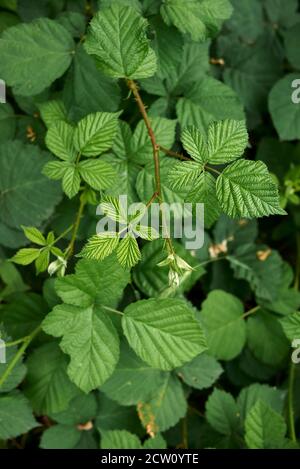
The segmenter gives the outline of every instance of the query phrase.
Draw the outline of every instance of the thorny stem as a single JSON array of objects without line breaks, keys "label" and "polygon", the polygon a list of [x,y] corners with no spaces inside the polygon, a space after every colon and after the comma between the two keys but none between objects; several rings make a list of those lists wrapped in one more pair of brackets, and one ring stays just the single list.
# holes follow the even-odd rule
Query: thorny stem
[{"label": "thorny stem", "polygon": [[75,243],[77,236],[81,220],[86,203],[85,197],[81,195],[79,209],[77,213],[75,222],[73,226],[73,230],[71,240],[66,250],[66,259],[68,259],[73,255]]},{"label": "thorny stem", "polygon": [[5,370],[3,374],[0,378],[0,388],[1,388],[8,378],[22,356],[32,341],[41,330],[41,325],[39,325],[30,335],[25,338],[24,339],[23,344]]},{"label": "thorny stem", "polygon": [[156,191],[152,196],[151,198],[146,205],[147,210],[158,196],[158,194]]},{"label": "thorny stem", "polygon": [[[153,151],[153,155],[155,170],[155,182],[158,200],[161,208],[162,218],[163,223],[165,224],[165,220],[162,208],[163,201],[161,188],[160,167],[159,153],[160,147],[156,140],[155,134],[152,128],[151,123],[144,104],[139,92],[138,87],[134,80],[127,79],[127,84],[129,88],[133,94],[136,101],[139,109],[144,121],[152,144]],[[166,238],[167,247],[169,254],[175,254],[173,246],[172,241],[169,235]]]},{"label": "thorny stem", "polygon": [[161,146],[159,146],[160,150],[163,151],[166,155],[174,157],[180,159],[180,160],[191,161],[191,158],[188,157],[180,153],[174,152],[176,151],[169,150]]}]

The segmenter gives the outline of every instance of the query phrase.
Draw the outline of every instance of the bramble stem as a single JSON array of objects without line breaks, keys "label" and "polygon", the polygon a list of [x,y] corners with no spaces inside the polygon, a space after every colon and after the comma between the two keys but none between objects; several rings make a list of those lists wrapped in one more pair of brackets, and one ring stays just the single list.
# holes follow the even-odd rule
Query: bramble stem
[{"label": "bramble stem", "polygon": [[155,175],[156,187],[159,198],[161,199],[161,186],[160,173],[159,152],[160,148],[156,141],[156,138],[153,129],[152,129],[150,120],[147,113],[146,109],[139,92],[138,88],[136,84],[133,80],[127,80],[128,87],[132,92],[134,96],[146,126],[152,144],[153,150],[153,156],[155,167]]},{"label": "bramble stem", "polygon": [[295,429],[294,408],[294,394],[295,372],[295,363],[291,362],[289,371],[288,390],[288,405],[289,427],[289,432],[291,440],[296,443],[297,441]]},{"label": "bramble stem", "polygon": [[74,249],[75,244],[81,220],[86,203],[85,197],[81,195],[79,209],[77,213],[75,222],[73,226],[74,226],[72,234],[71,240],[66,250],[67,256],[66,254],[66,259],[68,259],[73,255]]},{"label": "bramble stem", "polygon": [[159,146],[160,150],[163,151],[166,155],[174,157],[180,159],[180,160],[191,161],[191,158],[188,157],[180,153],[174,152],[176,151],[169,150],[161,146]]},{"label": "bramble stem", "polygon": [[1,377],[0,378],[0,388],[1,388],[10,375],[13,370],[24,353],[32,341],[41,330],[41,325],[39,325],[30,335],[25,338],[23,344],[18,351],[11,361]]},{"label": "bramble stem", "polygon": [[[153,151],[153,155],[155,170],[155,182],[157,195],[161,209],[163,223],[165,224],[165,220],[162,208],[163,201],[161,189],[160,166],[159,153],[160,147],[156,140],[155,134],[152,128],[151,123],[144,104],[139,92],[138,87],[134,80],[127,80],[127,84],[129,88],[132,92],[136,101],[141,114],[145,123],[152,145]],[[169,234],[166,238],[166,241],[169,254],[175,254],[174,248]]]}]

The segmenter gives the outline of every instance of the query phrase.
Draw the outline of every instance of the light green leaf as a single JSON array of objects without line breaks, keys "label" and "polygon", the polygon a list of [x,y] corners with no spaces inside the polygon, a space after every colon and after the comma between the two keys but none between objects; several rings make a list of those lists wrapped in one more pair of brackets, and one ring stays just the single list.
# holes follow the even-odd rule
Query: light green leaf
[{"label": "light green leaf", "polygon": [[116,173],[113,167],[108,163],[99,159],[95,160],[89,160],[83,161],[79,163],[78,168],[80,175],[84,181],[88,183],[93,189],[98,190],[104,190],[112,186],[115,181],[116,177]]},{"label": "light green leaf", "polygon": [[24,392],[26,396],[29,400],[35,412],[40,415],[60,412],[67,408],[68,404],[73,397],[79,393],[79,391],[74,384],[70,382],[66,372],[68,363],[68,359],[60,350],[56,342],[50,342],[34,350],[33,354],[29,358],[27,362],[28,372],[25,385]]},{"label": "light green leaf", "polygon": [[38,257],[35,261],[35,265],[37,274],[38,274],[47,270],[50,259],[50,250],[49,248],[45,248],[41,250],[39,255]]},{"label": "light green leaf", "polygon": [[197,389],[203,389],[211,387],[217,380],[223,372],[223,368],[222,367],[215,358],[203,352],[202,354],[194,358],[193,360],[177,370],[178,374],[183,381],[190,386]]},{"label": "light green leaf", "polygon": [[101,449],[142,449],[141,443],[137,436],[125,430],[113,430],[109,431],[101,431]]},{"label": "light green leaf", "polygon": [[208,130],[208,159],[209,163],[217,165],[230,162],[242,155],[248,143],[248,135],[245,123],[244,121],[238,121],[227,119],[228,120],[210,123]]},{"label": "light green leaf", "polygon": [[230,360],[239,355],[246,341],[246,326],[243,317],[244,308],[240,300],[232,295],[221,290],[215,290],[210,292],[207,298],[203,303],[200,318],[207,335],[208,351],[218,359]]},{"label": "light green leaf", "polygon": [[279,200],[278,189],[265,164],[260,161],[256,161],[238,160],[226,168],[218,178],[216,183],[218,199],[222,208],[226,214],[233,218],[243,217],[248,218],[260,217],[277,214],[282,215],[287,213],[280,207]]},{"label": "light green leaf", "polygon": [[65,161],[49,161],[44,167],[42,171],[43,174],[49,178],[54,180],[58,180],[63,179],[64,176],[68,168],[70,168],[70,163],[69,163]]},{"label": "light green leaf", "polygon": [[121,240],[119,245],[117,249],[117,258],[121,265],[125,268],[130,268],[137,264],[141,258],[141,255],[137,241],[133,234],[127,233],[123,239]]},{"label": "light green leaf", "polygon": [[87,244],[84,247],[79,256],[89,259],[95,259],[100,261],[109,256],[117,247],[119,243],[119,237],[118,233],[112,232],[107,232],[103,233],[100,233],[96,235],[89,239]]},{"label": "light green leaf", "polygon": [[73,127],[65,122],[60,121],[50,126],[48,131],[46,137],[45,141],[48,148],[52,153],[61,159],[65,161],[73,162],[76,158],[76,150],[73,144],[74,134],[75,131]]},{"label": "light green leaf", "polygon": [[28,227],[22,226],[22,228],[27,239],[28,239],[34,243],[39,245],[44,246],[46,245],[46,240],[43,234],[37,228],[33,227]]},{"label": "light green leaf", "polygon": [[152,438],[151,437],[146,440],[143,445],[143,449],[147,450],[160,449],[167,449],[167,444],[163,437],[159,434]]},{"label": "light green leaf", "polygon": [[85,392],[89,392],[102,384],[112,373],[119,359],[119,340],[117,332],[105,307],[115,308],[129,279],[129,274],[119,266],[114,255],[100,262],[91,260],[81,260],[76,265],[76,273],[56,280],[56,290],[58,294],[65,303],[56,306],[43,323],[43,327],[46,332],[57,337],[63,336],[61,343],[61,349],[71,357],[68,373],[72,381]]},{"label": "light green leaf", "polygon": [[239,413],[237,405],[232,395],[224,391],[218,389],[214,389],[213,393],[209,397],[206,403],[206,417],[211,426],[220,433],[227,435],[238,432],[239,428]]},{"label": "light green leaf", "polygon": [[31,409],[27,400],[18,390],[11,393],[1,396],[0,397],[0,438],[3,440],[11,439],[28,432],[33,428],[38,426],[38,424],[35,420]]},{"label": "light green leaf", "polygon": [[36,248],[23,248],[25,249],[20,249],[11,259],[14,263],[22,265],[28,265],[30,264],[37,259],[40,254],[40,249]]},{"label": "light green leaf", "polygon": [[74,145],[79,152],[88,157],[93,157],[97,156],[111,148],[117,131],[117,126],[119,113],[96,112],[85,117],[78,123],[74,136]]},{"label": "light green leaf", "polygon": [[175,299],[150,299],[136,302],[128,306],[125,311],[122,320],[122,324],[125,335],[130,345],[140,358],[149,364],[150,366],[164,370],[170,370],[181,365],[190,360],[206,349],[206,344],[203,332],[193,315],[192,311],[183,301]]},{"label": "light green leaf", "polygon": [[38,105],[39,110],[42,118],[48,129],[49,128],[61,121],[66,122],[67,120],[67,111],[64,104],[62,100],[51,100],[42,103]]},{"label": "light green leaf", "polygon": [[154,52],[150,47],[149,42],[146,35],[147,21],[140,16],[138,12],[131,7],[115,5],[115,6],[102,10],[92,19],[85,44],[86,51],[97,58],[97,63],[100,69],[106,74],[112,77],[117,78],[139,79],[151,76],[156,72],[156,58]]},{"label": "light green leaf", "polygon": [[208,158],[208,154],[207,143],[205,138],[199,129],[198,130],[195,126],[191,126],[183,130],[181,137],[182,142],[185,149],[192,157],[196,161],[203,164],[207,162]]},{"label": "light green leaf", "polygon": [[71,380],[81,389],[87,393],[104,383],[112,373],[119,359],[119,338],[110,318],[103,310],[100,306],[91,306],[86,308],[64,304],[56,306],[43,322],[43,328],[47,333],[56,337],[63,336],[60,346],[64,353],[68,354],[71,358],[68,370],[68,374]]},{"label": "light green leaf", "polygon": [[253,449],[276,449],[281,443],[282,445],[286,432],[286,425],[282,416],[270,408],[267,404],[260,400],[252,407],[252,408],[246,418],[245,426],[246,432],[245,438],[248,448]]},{"label": "light green leaf", "polygon": [[199,203],[204,203],[204,219],[205,227],[210,227],[218,218],[221,212],[221,208],[218,200],[216,194],[216,179],[208,171],[204,171],[196,181],[192,185],[191,183],[192,188],[189,192],[186,197],[186,202]]},{"label": "light green leaf", "polygon": [[79,191],[80,189],[80,185],[81,181],[79,171],[75,166],[69,166],[64,173],[62,184],[63,189],[66,194],[69,198],[73,198]]},{"label": "light green leaf", "polygon": [[52,82],[64,74],[71,62],[74,48],[74,43],[72,37],[61,25],[54,21],[47,18],[40,18],[29,24],[24,23],[5,30],[0,40],[0,54],[2,58],[0,66],[0,74],[7,84],[14,87],[16,93],[25,96],[32,96],[39,93],[52,84]]}]

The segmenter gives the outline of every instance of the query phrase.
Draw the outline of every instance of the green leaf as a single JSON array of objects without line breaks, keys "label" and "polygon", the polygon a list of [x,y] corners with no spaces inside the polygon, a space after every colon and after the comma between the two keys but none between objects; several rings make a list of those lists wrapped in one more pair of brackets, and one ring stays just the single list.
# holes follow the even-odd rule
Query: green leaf
[{"label": "green leaf", "polygon": [[230,17],[232,12],[232,6],[228,0],[189,0],[183,3],[181,0],[164,0],[161,10],[161,14],[164,20],[168,25],[173,24],[183,33],[189,33],[194,41],[202,41],[211,35],[216,33],[221,26],[222,22]]},{"label": "green leaf", "polygon": [[242,156],[248,142],[248,135],[245,123],[244,121],[238,121],[227,119],[228,120],[210,123],[208,130],[208,162],[216,165],[230,162]]},{"label": "green leaf", "polygon": [[36,270],[37,274],[38,274],[47,270],[50,259],[50,248],[45,248],[41,250],[39,255],[38,257],[35,261]]},{"label": "green leaf", "polygon": [[247,336],[248,346],[256,358],[266,364],[274,366],[280,366],[284,361],[288,355],[289,351],[289,343],[284,334],[281,326],[277,318],[268,313],[263,311],[259,311],[256,316],[250,317],[247,322]]},{"label": "green leaf", "polygon": [[101,449],[141,449],[142,447],[140,441],[137,436],[127,431],[123,430],[115,430],[111,431],[101,431]]},{"label": "green leaf", "polygon": [[298,46],[300,38],[300,28],[298,23],[291,28],[287,31],[285,32],[284,37],[284,41],[286,54],[287,58],[290,63],[294,68],[299,70],[300,66],[299,54],[298,53]]},{"label": "green leaf", "polygon": [[[156,240],[151,243],[146,244],[142,249],[142,260],[136,267],[133,272],[134,281],[140,290],[146,295],[150,297],[155,297],[159,295],[168,288],[169,284],[168,279],[168,268],[159,267],[158,264],[164,260],[166,256],[163,249],[164,245],[164,240]],[[195,283],[205,272],[203,268],[198,268],[185,274],[187,275],[182,277],[180,285],[176,290],[177,294],[189,290]],[[173,243],[176,253],[186,261],[190,265],[195,268],[198,263],[197,260],[191,255],[189,251],[185,250],[182,245],[175,241]]]},{"label": "green leaf", "polygon": [[105,393],[109,398],[116,400],[119,404],[128,406],[137,404],[142,401],[147,401],[156,394],[158,388],[160,388],[164,381],[166,375],[161,371],[150,367],[136,356],[134,352],[124,343],[121,342],[120,360],[113,374],[101,388],[101,391]]},{"label": "green leaf", "polygon": [[244,0],[242,3],[237,0],[230,0],[234,8],[233,15],[226,24],[226,27],[242,38],[245,42],[252,43],[264,32],[264,17],[263,6],[259,0]]},{"label": "green leaf", "polygon": [[52,413],[56,413],[66,409],[71,399],[79,392],[75,385],[70,382],[66,372],[68,363],[68,359],[60,350],[56,342],[50,342],[36,349],[30,356],[26,364],[28,368],[28,372],[25,385],[24,392],[26,396],[29,400],[35,412],[39,415],[48,415]]},{"label": "green leaf", "polygon": [[79,152],[88,157],[95,157],[108,150],[112,146],[117,130],[117,126],[119,113],[96,112],[85,117],[78,123],[74,136],[74,144],[78,152]]},{"label": "green leaf", "polygon": [[149,438],[145,441],[143,445],[143,449],[149,450],[154,449],[167,449],[167,444],[163,437],[159,434],[153,438]]},{"label": "green leaf", "polygon": [[165,431],[177,424],[186,414],[187,410],[187,404],[182,385],[178,379],[173,375],[166,372],[163,384],[157,389],[156,394],[151,400],[145,402],[141,402],[138,407],[139,417],[143,426],[147,429],[147,431],[156,434],[161,431]]},{"label": "green leaf", "polygon": [[141,255],[137,241],[134,235],[128,232],[122,240],[121,240],[119,245],[117,249],[117,255],[119,263],[125,268],[130,268],[137,264],[141,258]]},{"label": "green leaf", "polygon": [[281,413],[283,409],[284,402],[285,392],[271,386],[255,383],[251,385],[242,389],[238,397],[237,402],[241,416],[242,421],[244,421],[248,414],[256,403],[259,401],[262,401],[275,411]]},{"label": "green leaf", "polygon": [[0,144],[1,144],[5,142],[14,138],[16,127],[16,120],[14,115],[14,111],[10,104],[6,103],[8,104],[1,103],[0,110]]},{"label": "green leaf", "polygon": [[212,427],[217,431],[222,434],[229,435],[238,431],[239,427],[239,413],[237,405],[232,395],[222,390],[214,389],[213,393],[209,397],[206,403],[206,418]]},{"label": "green leaf", "polygon": [[65,122],[59,121],[52,125],[49,129],[47,133],[45,141],[48,148],[52,153],[61,159],[65,161],[73,162],[76,158],[76,150],[73,144],[74,134],[75,131],[73,127]]},{"label": "green leaf", "polygon": [[6,395],[0,396],[0,438],[3,440],[14,438],[29,431],[39,425],[35,420],[27,400],[25,398],[19,391],[15,391]]},{"label": "green leaf", "polygon": [[295,312],[291,314],[290,314],[282,319],[280,319],[280,322],[287,338],[292,341],[296,338],[300,337],[300,314],[299,312]]},{"label": "green leaf", "polygon": [[8,85],[13,86],[17,94],[25,96],[32,96],[39,93],[52,84],[52,82],[64,74],[71,62],[74,48],[74,43],[70,34],[60,25],[56,22],[47,18],[40,18],[29,24],[24,23],[10,28],[4,31],[0,40],[0,53],[2,58],[0,66],[0,75],[6,81]]},{"label": "green leaf", "polygon": [[74,449],[78,443],[81,437],[81,433],[76,427],[60,424],[54,425],[47,429],[43,432],[40,444],[40,448],[45,449],[53,449],[57,450],[62,449]]},{"label": "green leaf", "polygon": [[110,164],[104,161],[98,159],[96,160],[89,160],[83,161],[79,163],[78,168],[80,175],[84,181],[90,185],[93,189],[98,190],[104,190],[112,186],[116,179],[116,173],[114,169]]},{"label": "green leaf", "polygon": [[65,193],[69,198],[73,198],[79,192],[80,188],[81,179],[80,178],[80,174],[78,168],[74,166],[70,166],[65,170],[62,183],[63,190]]},{"label": "green leaf", "polygon": [[64,101],[68,108],[70,118],[77,121],[88,114],[100,111],[113,112],[119,110],[120,98],[120,89],[117,82],[109,77],[105,76],[97,67],[94,59],[86,53],[82,45],[78,44],[76,52],[70,72],[64,88],[63,95]]},{"label": "green leaf", "polygon": [[110,255],[117,247],[119,243],[119,237],[118,233],[110,232],[106,232],[104,233],[100,233],[96,235],[89,239],[87,244],[84,247],[79,256],[89,259],[95,259],[100,261],[104,259]]},{"label": "green leaf", "polygon": [[[63,351],[71,357],[68,373],[72,381],[85,392],[89,392],[102,384],[112,373],[119,359],[119,340],[118,335],[105,306],[116,307],[124,288],[128,281],[128,273],[123,270],[116,261],[115,255],[100,262],[88,260],[80,260],[76,266],[76,273],[57,280],[56,285],[56,290],[58,294],[65,303],[56,306],[43,322],[43,329],[48,333],[57,337],[64,336],[60,344]],[[101,284],[101,289],[97,288]]]},{"label": "green leaf", "polygon": [[279,202],[278,189],[267,169],[266,165],[260,161],[256,161],[238,160],[226,168],[218,178],[216,185],[218,199],[222,208],[226,214],[233,218],[243,217],[248,218],[260,217],[277,214],[282,215],[287,214],[280,206]]},{"label": "green leaf", "polygon": [[68,168],[70,168],[70,163],[69,163],[65,161],[49,161],[44,167],[42,171],[42,174],[53,180],[58,180],[63,179],[64,176]]},{"label": "green leaf", "polygon": [[[27,371],[27,369],[22,360],[19,360],[13,369],[7,377],[7,378],[0,388],[0,393],[7,393],[13,390],[23,381]],[[15,356],[18,350],[17,346],[9,346],[11,347],[6,347],[5,354],[6,363],[0,363],[0,378],[5,373],[9,365]],[[0,331],[0,338],[6,342],[11,339]],[[0,354],[2,351],[3,346],[0,342]]]},{"label": "green leaf", "polygon": [[222,367],[215,358],[205,353],[204,353],[192,359],[193,360],[177,370],[178,374],[183,381],[190,386],[197,389],[205,389],[211,387],[217,380],[223,372],[223,368]]},{"label": "green leaf", "polygon": [[270,408],[267,404],[260,400],[252,407],[252,408],[247,416],[245,424],[246,433],[245,438],[248,448],[253,449],[276,449],[283,442],[286,432],[286,425],[282,416]]},{"label": "green leaf", "polygon": [[[131,146],[131,159],[139,164],[150,162],[153,160],[153,149],[145,123],[142,119],[136,127],[133,136]],[[175,139],[175,133],[176,121],[160,117],[155,117],[150,119],[151,125],[158,144],[167,149],[171,148]]]},{"label": "green leaf", "polygon": [[31,226],[39,226],[44,220],[48,220],[53,212],[55,206],[60,200],[61,196],[61,192],[57,184],[49,180],[41,174],[42,167],[50,159],[47,153],[40,150],[37,146],[25,145],[19,141],[14,141],[0,146],[0,171],[1,175],[0,186],[0,220],[11,227],[20,227],[20,225]]},{"label": "green leaf", "polygon": [[86,308],[65,304],[56,306],[48,316],[43,323],[43,328],[47,333],[57,337],[64,336],[60,344],[62,350],[72,358],[68,368],[68,374],[71,380],[81,389],[87,393],[104,383],[112,373],[119,359],[119,341],[117,333],[110,319],[100,306],[91,306]]},{"label": "green leaf", "polygon": [[34,293],[15,293],[11,301],[2,307],[0,317],[0,321],[5,324],[5,329],[9,335],[15,340],[26,337],[41,324],[42,321],[49,308],[45,300],[40,296]]},{"label": "green leaf", "polygon": [[[154,52],[150,47],[149,42],[146,35],[147,21],[140,16],[133,8],[125,6],[123,7],[116,5],[110,8],[104,9],[97,13],[91,22],[87,37],[85,44],[86,51],[97,58],[97,63],[100,69],[106,74],[112,77],[117,78],[139,79],[151,76],[156,72],[156,58]],[[114,40],[117,36],[118,40]]]},{"label": "green leaf", "polygon": [[[277,251],[273,250],[271,251],[267,246],[261,245],[250,244],[246,243],[236,247],[235,252],[227,257],[233,270],[235,278],[245,280],[250,283],[251,288],[255,291],[256,296],[259,301],[276,301],[282,283],[283,263],[282,259]],[[260,260],[258,255],[260,252],[267,255],[266,259]]]},{"label": "green leaf", "polygon": [[39,104],[38,107],[42,118],[48,129],[52,126],[62,121],[65,122],[67,121],[67,111],[64,104],[61,100],[51,100]]},{"label": "green leaf", "polygon": [[108,398],[101,392],[98,399],[98,413],[95,424],[100,431],[105,430],[117,430],[121,428],[134,432],[140,432],[140,424],[135,407],[128,407],[120,406],[117,402],[113,401]]},{"label": "green leaf", "polygon": [[97,413],[98,407],[98,403],[95,393],[85,394],[80,393],[71,400],[66,408],[58,413],[52,413],[51,417],[57,422],[62,423],[60,424],[75,425],[82,424],[94,419]]},{"label": "green leaf", "polygon": [[299,83],[296,87],[292,84],[297,84],[299,79],[299,74],[293,73],[295,74],[288,74],[277,82],[272,89],[269,95],[269,110],[275,127],[281,140],[295,140],[300,138],[300,125],[299,96]]},{"label": "green leaf", "polygon": [[196,181],[194,181],[192,188],[187,195],[185,200],[188,202],[197,203],[204,203],[204,217],[205,227],[210,227],[218,218],[221,212],[220,205],[216,195],[216,180],[211,174],[206,171],[204,171]]},{"label": "green leaf", "polygon": [[206,349],[206,344],[203,332],[193,315],[192,311],[183,301],[175,299],[150,299],[136,302],[128,306],[125,311],[122,320],[122,324],[125,335],[130,345],[140,358],[153,367],[165,370],[170,370],[181,365],[190,360]]},{"label": "green leaf", "polygon": [[241,351],[245,344],[246,338],[246,326],[243,317],[244,310],[243,305],[239,299],[230,294],[220,290],[215,290],[210,292],[207,298],[203,303],[200,318],[207,335],[208,351],[218,359],[230,360],[237,356]]},{"label": "green leaf", "polygon": [[30,264],[38,258],[40,254],[40,249],[36,248],[23,248],[25,249],[20,249],[11,259],[14,263],[22,265],[28,265]]},{"label": "green leaf", "polygon": [[28,239],[34,243],[43,246],[45,246],[47,242],[44,236],[41,232],[41,231],[34,227],[28,227],[22,226],[22,228],[27,239]]},{"label": "green leaf", "polygon": [[200,130],[195,127],[194,125],[183,130],[181,137],[182,142],[185,149],[192,157],[196,161],[200,163],[205,164],[208,160],[208,151],[207,147],[206,140]]}]

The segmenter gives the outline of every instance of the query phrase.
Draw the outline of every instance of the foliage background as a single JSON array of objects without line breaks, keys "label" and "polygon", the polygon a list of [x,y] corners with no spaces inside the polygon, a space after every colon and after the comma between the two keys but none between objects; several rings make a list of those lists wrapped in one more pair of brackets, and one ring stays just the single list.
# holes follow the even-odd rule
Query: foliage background
[{"label": "foliage background", "polygon": [[[0,365],[0,376],[4,374],[15,356],[25,346],[26,352],[14,367],[0,390],[0,439],[2,448],[98,448],[130,448],[134,447],[233,448],[294,448],[299,434],[300,408],[300,365],[291,365],[292,339],[300,338],[299,291],[300,240],[299,235],[300,145],[300,105],[291,102],[292,81],[300,78],[300,18],[298,0],[230,0],[234,10],[231,16],[227,0],[210,0],[213,11],[211,16],[198,17],[202,1],[173,1],[180,14],[171,20],[166,11],[168,2],[157,0],[107,0],[87,2],[83,0],[0,0],[0,32],[8,35],[0,40],[0,75],[8,84],[8,103],[0,105],[0,318],[2,338],[15,344],[8,348],[8,365]],[[105,353],[109,360],[118,362],[118,354],[113,350],[116,333],[122,335],[120,360],[115,371],[103,385],[95,387],[93,359],[78,367],[78,353],[85,357],[85,329],[98,326],[76,310],[76,323],[69,337],[67,323],[53,323],[47,318],[42,332],[36,330],[53,307],[64,301],[66,311],[72,312],[90,298],[122,311],[141,299],[155,298],[149,307],[154,311],[158,295],[168,289],[168,271],[156,266],[164,257],[161,242],[141,243],[142,260],[129,272],[125,273],[114,258],[97,263],[82,260],[71,288],[61,279],[55,291],[53,278],[47,272],[50,252],[40,258],[38,265],[20,266],[9,261],[18,249],[49,243],[60,237],[50,255],[58,257],[67,249],[67,274],[73,274],[78,259],[71,254],[78,254],[96,229],[95,205],[106,190],[112,196],[127,192],[132,200],[148,200],[152,193],[153,177],[143,167],[150,159],[152,151],[135,102],[129,94],[125,81],[110,77],[98,69],[83,47],[88,23],[96,11],[113,4],[131,7],[149,20],[148,36],[158,59],[158,70],[154,76],[139,80],[140,92],[150,116],[156,124],[156,135],[161,146],[181,153],[180,131],[189,124],[205,132],[210,121],[246,118],[249,137],[246,158],[265,162],[279,187],[281,205],[289,214],[253,220],[233,220],[217,212],[207,225],[204,248],[191,254],[176,242],[176,252],[192,265],[202,265],[169,294],[171,298],[185,299],[192,321],[199,320],[207,338],[208,350],[189,360],[187,343],[177,345],[185,357],[183,366],[157,364],[152,355],[143,363],[124,340],[118,315],[112,315],[114,335],[104,320],[98,327],[107,330]],[[101,159],[114,166],[118,181],[99,193],[97,182],[86,180],[91,188],[76,237],[76,244],[68,227],[73,224],[82,200],[78,194],[78,181],[65,182],[63,194],[61,183],[48,178],[42,172],[44,165],[53,159],[45,140],[48,128],[59,115],[74,123],[94,112],[116,113],[122,109],[121,120],[128,123],[134,134],[124,124],[112,151],[106,152]],[[14,44],[15,32],[9,38],[9,27],[28,25],[20,34],[29,39],[31,23],[38,18],[49,18],[34,40],[55,52],[26,70],[26,59],[31,43],[23,49]],[[167,173],[175,160],[165,157],[162,166],[163,192],[169,201],[182,200],[180,193],[169,185]],[[22,226],[38,227],[49,239],[41,238],[39,232],[25,236]],[[164,299],[170,317],[175,303]],[[89,369],[89,376],[81,379],[80,366]],[[174,344],[166,345],[166,356]],[[111,291],[112,278],[117,287]],[[89,288],[96,278],[96,287]]]}]

